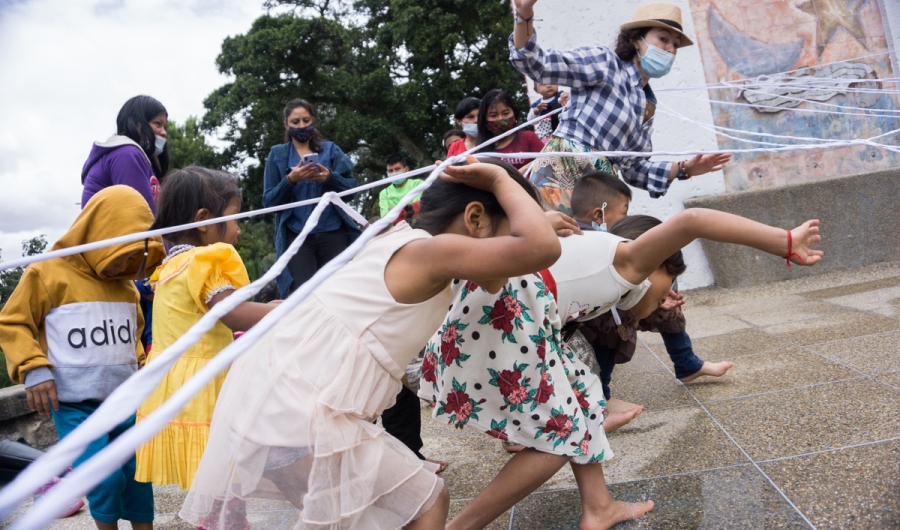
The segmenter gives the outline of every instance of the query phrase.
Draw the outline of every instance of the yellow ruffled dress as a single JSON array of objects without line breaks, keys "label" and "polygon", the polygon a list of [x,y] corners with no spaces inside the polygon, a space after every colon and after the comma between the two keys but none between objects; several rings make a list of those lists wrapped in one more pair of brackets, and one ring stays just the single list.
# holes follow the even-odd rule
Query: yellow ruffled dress
[{"label": "yellow ruffled dress", "polygon": [[[168,257],[151,278],[156,285],[153,309],[153,344],[147,362],[152,363],[157,356],[180,337],[209,310],[207,304],[217,293],[240,288],[250,283],[247,272],[239,255],[232,245],[217,243],[209,246],[194,247],[183,246],[173,247]],[[137,451],[136,481],[160,484],[176,484],[185,489],[189,488],[206,446],[212,417],[218,395],[227,373],[223,372],[189,403],[164,429]],[[137,412],[138,422],[158,408],[211,359],[234,340],[232,331],[220,321],[208,332],[177,361],[164,379]]]}]

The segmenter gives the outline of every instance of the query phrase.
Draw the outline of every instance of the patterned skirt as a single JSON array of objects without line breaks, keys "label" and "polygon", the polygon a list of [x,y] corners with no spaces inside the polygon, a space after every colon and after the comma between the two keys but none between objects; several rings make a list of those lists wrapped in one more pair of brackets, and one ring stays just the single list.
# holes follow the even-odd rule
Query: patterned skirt
[{"label": "patterned skirt", "polygon": [[444,324],[426,347],[418,396],[435,403],[433,417],[439,421],[459,426],[470,425],[500,440],[521,444],[544,452],[568,457],[577,464],[604,462],[613,456],[603,429],[603,414],[606,404],[599,379],[560,338],[560,322],[555,300],[538,274],[512,278],[498,294],[491,294],[470,282],[454,280],[454,300]]},{"label": "patterned skirt", "polygon": [[[530,180],[541,190],[545,210],[559,210],[571,216],[571,192],[576,182],[585,175],[594,171],[604,171],[615,175],[615,171],[611,162],[605,157],[596,158],[548,157],[536,159],[532,167]],[[562,152],[583,153],[592,151],[592,148],[567,139],[554,136],[546,144],[542,152]]]},{"label": "patterned skirt", "polygon": [[636,349],[637,331],[660,333],[679,333],[685,330],[686,322],[680,307],[672,309],[657,309],[647,317],[639,320],[632,312],[625,310],[618,310],[625,332],[625,339],[621,338],[618,332],[618,327],[613,318],[611,312],[605,313],[591,320],[579,323],[579,330],[587,341],[592,344],[599,343],[615,351],[615,364],[621,364],[631,361]]}]

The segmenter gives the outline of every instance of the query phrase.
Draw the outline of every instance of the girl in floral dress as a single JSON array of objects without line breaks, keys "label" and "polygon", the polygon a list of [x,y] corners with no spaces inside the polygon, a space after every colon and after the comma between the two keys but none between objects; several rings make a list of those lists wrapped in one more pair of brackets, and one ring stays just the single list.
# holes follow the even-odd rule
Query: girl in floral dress
[{"label": "girl in floral dress", "polygon": [[551,477],[568,461],[571,465],[582,496],[583,515],[581,528],[607,528],[624,520],[638,517],[653,507],[652,501],[631,506],[629,512],[617,509],[604,482],[602,466],[588,465],[608,461],[613,455],[603,430],[604,401],[601,382],[576,356],[560,336],[564,321],[589,320],[615,307],[628,310],[643,319],[663,302],[676,276],[685,270],[680,248],[699,237],[751,246],[779,256],[786,252],[796,264],[813,265],[823,254],[807,247],[818,240],[818,221],[809,221],[789,232],[714,210],[691,209],[663,223],[649,216],[630,216],[619,221],[626,232],[641,234],[632,242],[608,233],[590,232],[561,239],[562,256],[548,271],[509,279],[499,293],[491,294],[470,281],[454,281],[454,299],[443,325],[426,347],[420,397],[435,401],[434,418],[460,427],[469,425],[499,439],[524,445],[528,448],[515,455],[492,482],[449,523],[448,528],[482,528]]}]

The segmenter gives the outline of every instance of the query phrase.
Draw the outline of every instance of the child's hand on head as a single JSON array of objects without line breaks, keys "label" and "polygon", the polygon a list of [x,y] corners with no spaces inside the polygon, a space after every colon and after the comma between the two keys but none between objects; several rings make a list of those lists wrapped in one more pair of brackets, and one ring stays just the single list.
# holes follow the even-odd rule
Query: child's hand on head
[{"label": "child's hand on head", "polygon": [[790,231],[792,236],[792,247],[788,250],[791,262],[801,265],[809,266],[813,265],[822,259],[824,255],[823,251],[808,248],[822,239],[819,233],[819,220],[809,220],[798,227]]},{"label": "child's hand on head", "polygon": [[481,163],[473,156],[469,155],[467,159],[468,166],[448,166],[439,177],[449,182],[463,184],[486,191],[491,191],[495,183],[500,179],[509,178],[504,169],[497,165]]},{"label": "child's hand on head", "polygon": [[545,213],[551,225],[559,237],[567,237],[574,234],[582,235],[583,233],[574,219],[563,213],[558,211],[549,211]]}]

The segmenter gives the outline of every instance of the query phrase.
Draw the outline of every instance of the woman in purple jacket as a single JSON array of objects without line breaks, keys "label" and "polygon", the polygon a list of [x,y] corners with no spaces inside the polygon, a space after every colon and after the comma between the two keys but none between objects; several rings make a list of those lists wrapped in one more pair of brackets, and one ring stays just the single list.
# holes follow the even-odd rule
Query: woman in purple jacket
[{"label": "woman in purple jacket", "polygon": [[[155,215],[161,181],[167,172],[169,164],[169,154],[166,144],[167,111],[159,101],[149,96],[141,95],[130,98],[122,107],[116,119],[117,133],[103,142],[95,142],[83,168],[81,177],[83,185],[82,209],[96,193],[107,187],[115,185],[127,185],[141,193]],[[153,290],[143,281],[139,280],[134,282],[141,295],[140,303],[145,323],[141,341],[148,353],[152,342],[152,308]]]},{"label": "woman in purple jacket", "polygon": [[167,110],[159,101],[149,96],[139,95],[128,100],[120,110],[116,120],[117,133],[103,142],[95,142],[83,168],[81,177],[83,185],[82,208],[94,194],[107,187],[118,184],[130,186],[142,194],[155,214],[160,182],[168,170],[169,154],[166,145]]}]

